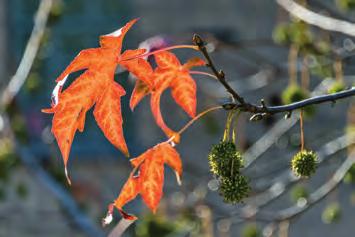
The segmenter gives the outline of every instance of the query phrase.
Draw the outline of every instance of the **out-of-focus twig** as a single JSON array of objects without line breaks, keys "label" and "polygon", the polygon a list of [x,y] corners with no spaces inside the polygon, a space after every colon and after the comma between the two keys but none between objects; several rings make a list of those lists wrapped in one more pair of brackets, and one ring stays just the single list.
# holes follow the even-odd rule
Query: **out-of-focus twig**
[{"label": "out-of-focus twig", "polygon": [[340,184],[347,172],[352,166],[355,162],[355,151],[353,151],[346,159],[342,164],[335,172],[329,180],[315,191],[311,193],[304,205],[296,204],[290,207],[277,212],[269,213],[268,216],[273,220],[278,222],[287,220],[291,220],[297,216],[301,214],[309,208],[320,201],[324,198],[333,190]]},{"label": "out-of-focus twig", "polygon": [[[77,204],[70,194],[39,164],[36,158],[32,155],[31,150],[23,146],[19,146],[11,128],[10,121],[6,113],[1,115],[5,125],[7,136],[11,137],[15,145],[15,149],[19,156],[23,164],[29,171],[33,172],[36,177],[43,185],[47,187],[59,202],[64,209],[70,216],[76,225],[81,229],[89,236],[95,237],[100,236],[104,236],[103,232],[93,224],[89,218],[85,214],[81,212]],[[26,48],[15,74],[10,80],[1,97],[0,106],[3,108],[10,104],[13,99],[17,94],[25,82],[30,71],[39,49],[41,40],[43,36],[54,0],[42,0],[35,15],[34,26],[30,37],[26,46]]]},{"label": "out-of-focus twig", "polygon": [[14,76],[10,80],[7,86],[3,92],[1,98],[1,104],[3,107],[8,105],[13,99],[17,94],[25,82],[32,67],[34,61],[36,57],[46,26],[47,22],[54,0],[42,0],[35,16],[34,22],[34,26],[30,37],[28,41],[22,58]]},{"label": "out-of-focus twig", "polygon": [[[288,190],[287,187],[296,182],[301,180],[300,177],[294,176],[291,170],[286,170],[285,172],[271,180],[270,181],[274,184],[263,192],[255,196],[251,197],[246,200],[247,205],[242,208],[235,211],[232,211],[229,215],[238,220],[232,222],[235,224],[239,223],[247,219],[253,218],[259,212],[261,208],[280,197],[284,193]],[[343,135],[323,145],[317,152],[320,164],[327,160],[327,156],[328,157],[350,146],[355,143],[355,139],[348,139],[348,135]]]},{"label": "out-of-focus twig", "polygon": [[310,24],[329,31],[339,32],[348,35],[355,37],[355,24],[347,21],[340,20],[330,17],[319,14],[314,12],[295,2],[291,0],[275,0],[281,7],[287,11],[292,15]]}]

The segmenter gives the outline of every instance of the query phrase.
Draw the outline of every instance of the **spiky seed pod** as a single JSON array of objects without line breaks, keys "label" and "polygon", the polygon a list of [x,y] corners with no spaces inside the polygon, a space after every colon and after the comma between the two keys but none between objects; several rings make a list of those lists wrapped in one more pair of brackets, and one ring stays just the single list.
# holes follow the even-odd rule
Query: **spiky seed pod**
[{"label": "spiky seed pod", "polygon": [[344,90],[345,88],[345,84],[342,82],[336,81],[338,82],[333,83],[329,89],[328,88],[328,93],[336,93]]},{"label": "spiky seed pod", "polygon": [[308,177],[315,173],[317,165],[317,161],[318,159],[316,154],[312,151],[303,150],[303,151],[298,152],[293,158],[291,162],[291,167],[295,175],[302,177]]},{"label": "spiky seed pod", "polygon": [[323,222],[327,224],[334,223],[340,220],[341,216],[341,209],[338,203],[334,202],[334,203],[329,204],[324,210],[322,214],[322,218]]},{"label": "spiky seed pod", "polygon": [[213,146],[208,156],[211,172],[217,176],[226,177],[233,177],[240,174],[240,170],[243,166],[243,162],[241,154],[238,152],[236,147],[234,143],[230,141],[221,141],[220,143]]},{"label": "spiky seed pod", "polygon": [[242,175],[236,175],[236,176],[228,178],[229,177],[222,177],[220,180],[220,184],[219,191],[224,200],[224,202],[234,204],[241,202],[243,199],[247,197],[250,191],[250,188],[249,183],[246,177]]}]

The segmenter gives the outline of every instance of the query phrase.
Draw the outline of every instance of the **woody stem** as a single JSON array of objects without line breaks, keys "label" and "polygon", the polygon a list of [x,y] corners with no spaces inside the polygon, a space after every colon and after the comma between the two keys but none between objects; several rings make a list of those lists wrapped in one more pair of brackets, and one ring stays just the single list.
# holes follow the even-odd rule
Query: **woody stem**
[{"label": "woody stem", "polygon": [[303,109],[301,109],[300,112],[300,125],[301,141],[301,151],[305,150],[304,149],[304,135],[303,120]]}]

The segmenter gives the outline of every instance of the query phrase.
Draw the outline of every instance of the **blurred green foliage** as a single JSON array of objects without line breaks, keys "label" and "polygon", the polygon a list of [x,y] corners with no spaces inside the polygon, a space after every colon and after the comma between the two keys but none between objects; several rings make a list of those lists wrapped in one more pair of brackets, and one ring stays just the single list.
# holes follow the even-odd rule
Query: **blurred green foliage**
[{"label": "blurred green foliage", "polygon": [[138,237],[153,237],[158,236],[165,237],[173,234],[177,232],[178,228],[174,223],[170,221],[164,216],[160,214],[148,214],[143,217],[142,217],[140,223],[139,221],[135,229],[136,235]]},{"label": "blurred green foliage", "polygon": [[[310,97],[309,92],[301,88],[300,86],[296,85],[290,85],[283,91],[282,96],[282,100],[283,104],[289,104],[294,103],[299,101],[304,100]],[[315,113],[315,107],[312,105],[311,105],[303,108],[304,114],[307,117],[312,117]]]},{"label": "blurred green foliage", "polygon": [[324,209],[324,210],[322,214],[322,219],[324,223],[328,224],[335,223],[339,221],[341,217],[341,209],[339,203],[335,202],[334,202],[330,204]]},{"label": "blurred green foliage", "polygon": [[13,144],[12,143],[10,139],[4,138],[0,140],[0,180],[4,182],[6,182],[7,181],[9,177],[13,167],[15,167],[18,163],[18,159],[14,152]]},{"label": "blurred green foliage", "polygon": [[297,202],[300,198],[304,198],[307,199],[309,194],[307,188],[302,185],[295,185],[291,190],[290,195],[290,199],[291,197],[292,202],[297,203]]},{"label": "blurred green foliage", "polygon": [[243,227],[241,236],[244,237],[259,237],[261,236],[261,232],[257,226],[256,224],[248,224]]},{"label": "blurred green foliage", "polygon": [[345,11],[352,10],[355,8],[355,0],[336,0],[336,1],[338,8]]}]

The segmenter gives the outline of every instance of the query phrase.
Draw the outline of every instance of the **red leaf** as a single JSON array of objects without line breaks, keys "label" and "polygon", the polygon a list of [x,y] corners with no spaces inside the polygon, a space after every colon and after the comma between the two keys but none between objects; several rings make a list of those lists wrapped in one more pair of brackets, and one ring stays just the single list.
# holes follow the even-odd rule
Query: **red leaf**
[{"label": "red leaf", "polygon": [[112,82],[107,86],[106,90],[96,104],[95,108],[94,113],[95,118],[99,126],[108,140],[116,147],[122,151],[126,156],[130,156],[128,150],[123,134],[123,129],[122,124],[123,122],[121,112],[121,104],[120,97],[125,95],[125,91],[117,82]]},{"label": "red leaf", "polygon": [[[139,168],[139,175],[134,178],[139,181],[133,181],[139,183],[132,184],[132,178],[129,178],[115,202],[115,206],[121,211],[123,206],[137,195],[137,190],[134,188],[138,188],[143,200],[150,209],[155,212],[163,194],[164,174],[164,164],[167,164],[181,176],[182,168],[180,157],[178,153],[170,144],[165,142],[166,143],[161,143],[148,150],[136,158],[131,159],[131,163],[135,169]],[[124,192],[128,192],[128,194],[124,194]]]},{"label": "red leaf", "polygon": [[[110,34],[101,36],[100,41],[101,47],[83,50],[78,55],[61,74],[57,79],[57,85],[53,91],[52,96],[53,100],[52,104],[52,108],[43,110],[43,112],[50,113],[54,113],[52,125],[52,131],[57,141],[66,167],[70,150],[76,130],[83,131],[84,128],[86,112],[96,103],[94,114],[99,126],[108,140],[125,154],[128,155],[128,151],[123,133],[120,98],[126,93],[123,88],[114,82],[114,75],[117,65],[121,63],[124,64],[122,60],[128,57],[136,57],[145,52],[145,49],[133,50],[129,50],[121,55],[122,42],[126,33],[138,19],[134,19],[118,30]],[[87,70],[69,86],[66,90],[62,92],[62,88],[69,74],[82,69]],[[141,60],[131,60],[136,64],[127,69],[131,70],[135,73],[140,70]],[[136,70],[135,66],[140,67]]]},{"label": "red leaf", "polygon": [[[196,84],[188,72],[192,67],[205,65],[205,63],[202,59],[196,58],[189,59],[183,66],[174,54],[166,51],[163,51],[155,54],[155,59],[158,67],[152,72],[147,63],[147,69],[143,69],[141,74],[135,73],[138,79],[136,82],[135,87],[131,95],[130,104],[132,111],[138,103],[150,92],[151,96],[150,104],[153,115],[157,124],[164,132],[169,137],[175,136],[174,140],[175,144],[179,142],[179,135],[167,126],[161,113],[160,106],[160,99],[163,92],[170,87],[172,96],[178,105],[191,117],[195,117],[196,113]],[[151,85],[147,86],[146,80],[155,83],[151,89]]]},{"label": "red leaf", "polygon": [[130,107],[133,112],[134,109],[137,105],[145,96],[149,94],[150,90],[148,86],[142,81],[138,79],[137,78],[135,85],[135,86],[132,92],[130,100]]},{"label": "red leaf", "polygon": [[140,189],[141,187],[140,193],[142,196],[143,200],[150,209],[155,212],[163,193],[164,173],[164,165],[163,154],[159,153],[157,149],[152,156],[147,159],[143,163],[140,168]]},{"label": "red leaf", "polygon": [[138,177],[130,177],[125,184],[122,189],[120,194],[114,203],[115,206],[120,212],[125,219],[129,219],[131,220],[138,219],[133,215],[128,214],[122,210],[123,206],[127,203],[135,198],[138,194],[140,189],[139,188],[139,182]]}]

